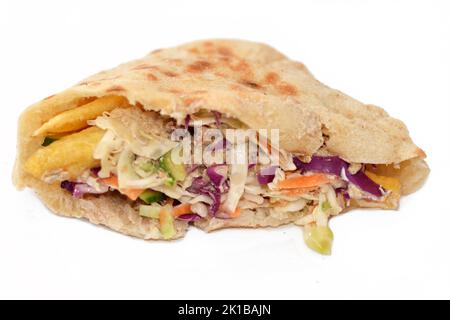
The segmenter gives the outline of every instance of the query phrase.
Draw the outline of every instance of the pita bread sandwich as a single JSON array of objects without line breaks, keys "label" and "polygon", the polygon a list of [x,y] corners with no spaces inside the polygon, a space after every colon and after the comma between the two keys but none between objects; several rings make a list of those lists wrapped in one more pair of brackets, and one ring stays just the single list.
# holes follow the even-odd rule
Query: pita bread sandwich
[{"label": "pita bread sandwich", "polygon": [[362,103],[317,81],[302,63],[291,60],[271,47],[258,43],[234,40],[204,40],[167,49],[155,50],[144,57],[94,75],[64,91],[44,99],[25,110],[19,120],[17,156],[13,181],[18,188],[31,187],[49,209],[59,215],[82,218],[125,234],[144,239],[165,240],[182,238],[191,224],[206,231],[235,227],[275,227],[287,224],[303,225],[305,242],[311,248],[323,254],[330,254],[333,235],[328,225],[329,219],[350,209],[363,207],[389,209],[397,209],[401,196],[414,192],[422,185],[429,173],[424,152],[413,143],[405,125],[400,121],[390,117],[382,108]]}]

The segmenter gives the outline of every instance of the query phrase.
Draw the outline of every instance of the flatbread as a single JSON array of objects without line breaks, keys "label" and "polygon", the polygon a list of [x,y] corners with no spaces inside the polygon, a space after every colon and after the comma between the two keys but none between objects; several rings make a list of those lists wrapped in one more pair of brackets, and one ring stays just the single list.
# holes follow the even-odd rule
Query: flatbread
[{"label": "flatbread", "polygon": [[[33,132],[53,116],[86,103],[97,97],[116,95],[125,97],[132,104],[170,116],[180,122],[189,114],[202,110],[218,111],[230,117],[238,119],[249,128],[280,129],[280,146],[286,150],[299,155],[310,156],[318,151],[339,156],[349,162],[380,164],[391,164],[408,163],[407,169],[397,170],[395,174],[402,180],[404,194],[412,192],[422,184],[429,172],[428,167],[424,161],[425,153],[413,143],[403,122],[390,117],[382,108],[364,104],[317,81],[303,64],[292,60],[267,45],[247,41],[231,40],[204,40],[183,45],[178,47],[153,51],[144,57],[94,75],[66,90],[43,100],[25,110],[19,121],[17,158],[14,175],[14,182],[18,188],[32,187],[52,211],[60,214],[86,218],[95,223],[100,223],[120,232],[143,238],[156,239],[160,238],[135,211],[129,209],[129,202],[120,196],[115,197],[115,205],[111,206],[105,196],[84,200],[71,200],[67,193],[54,186],[46,185],[30,176],[23,170],[24,161],[40,147],[41,138],[32,136]],[[248,219],[230,220],[221,224],[225,226],[272,226],[291,222],[293,218],[283,218],[276,222],[264,223],[263,218],[255,214]],[[127,212],[129,222],[115,223],[123,218],[123,212]],[[182,237],[187,223],[178,228],[178,235]]]}]

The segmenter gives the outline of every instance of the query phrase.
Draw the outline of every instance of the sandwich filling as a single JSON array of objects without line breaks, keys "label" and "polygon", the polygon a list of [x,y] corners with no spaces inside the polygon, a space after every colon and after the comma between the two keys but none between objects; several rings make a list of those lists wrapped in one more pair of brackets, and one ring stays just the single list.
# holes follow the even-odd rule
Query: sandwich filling
[{"label": "sandwich filling", "polygon": [[[289,221],[305,227],[304,238],[309,247],[323,254],[330,254],[333,236],[328,223],[330,218],[343,212],[350,207],[396,208],[402,191],[399,179],[380,175],[377,167],[385,165],[350,163],[328,152],[323,148],[313,156],[293,154],[278,148],[276,162],[272,160],[275,148],[267,137],[260,135],[240,141],[227,139],[227,130],[246,129],[240,121],[212,111],[201,111],[176,119],[131,105],[122,97],[103,97],[76,108],[57,115],[42,125],[34,134],[43,139],[42,146],[26,161],[25,170],[31,175],[48,183],[57,183],[76,198],[93,197],[109,193],[119,193],[130,202],[144,219],[155,219],[159,221],[159,229],[163,238],[170,239],[175,235],[174,220],[203,225],[215,220],[241,219],[249,215],[268,216],[281,221]],[[241,163],[224,161],[228,152],[243,153],[246,161]],[[201,161],[195,160],[197,147],[213,156],[206,159],[200,156]],[[251,162],[248,152],[253,146],[257,151],[257,159]],[[207,133],[211,128],[217,133],[213,140]]]}]

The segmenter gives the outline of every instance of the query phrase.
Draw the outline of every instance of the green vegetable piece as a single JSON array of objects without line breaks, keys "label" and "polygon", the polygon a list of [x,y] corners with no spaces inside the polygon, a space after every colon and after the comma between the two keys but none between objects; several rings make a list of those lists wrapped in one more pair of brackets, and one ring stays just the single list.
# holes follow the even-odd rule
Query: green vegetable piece
[{"label": "green vegetable piece", "polygon": [[155,219],[159,219],[160,212],[161,210],[161,206],[153,204],[154,205],[141,205],[139,208],[139,215],[143,217],[151,218]]},{"label": "green vegetable piece", "polygon": [[146,190],[139,195],[139,198],[145,202],[146,204],[150,204],[156,202],[162,201],[165,197],[163,193],[156,191],[150,190]]},{"label": "green vegetable piece", "polygon": [[165,205],[160,211],[159,217],[160,225],[160,231],[164,239],[170,239],[174,237],[176,233],[176,230],[174,224],[174,219],[172,213],[172,207],[168,205]]},{"label": "green vegetable piece", "polygon": [[307,246],[311,249],[321,254],[326,255],[331,255],[331,249],[334,236],[330,228],[327,225],[326,227],[314,225],[306,225],[304,232],[304,240]]},{"label": "green vegetable piece", "polygon": [[171,151],[167,153],[161,158],[161,167],[172,177],[177,181],[183,181],[186,177],[186,172],[184,164],[180,163],[177,164],[173,162],[172,157],[172,151]]},{"label": "green vegetable piece", "polygon": [[153,173],[157,171],[158,170],[158,166],[153,163],[149,162],[145,162],[147,163],[143,163],[140,167],[142,170],[149,173],[149,172]]},{"label": "green vegetable piece", "polygon": [[331,205],[329,201],[326,201],[322,203],[322,211],[326,212],[327,211],[331,209]]},{"label": "green vegetable piece", "polygon": [[176,182],[174,178],[170,176],[165,180],[165,184],[164,182],[165,186],[166,186],[170,187],[175,185]]},{"label": "green vegetable piece", "polygon": [[44,147],[49,145],[59,139],[52,137],[48,137],[48,136],[44,138],[44,140],[41,145],[44,146]]}]

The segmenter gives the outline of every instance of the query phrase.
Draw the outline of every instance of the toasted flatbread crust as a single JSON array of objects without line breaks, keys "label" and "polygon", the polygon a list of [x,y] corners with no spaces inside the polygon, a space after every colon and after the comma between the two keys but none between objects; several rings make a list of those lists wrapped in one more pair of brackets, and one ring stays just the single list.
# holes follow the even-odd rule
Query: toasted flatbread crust
[{"label": "toasted flatbread crust", "polygon": [[[17,158],[14,173],[14,182],[18,188],[29,187],[35,189],[43,201],[53,211],[59,214],[86,218],[95,223],[100,223],[120,232],[147,239],[159,239],[161,235],[155,233],[151,223],[134,213],[126,200],[115,196],[113,206],[109,202],[110,196],[91,197],[84,200],[75,200],[57,186],[45,184],[26,174],[23,169],[24,162],[40,145],[42,137],[33,137],[32,133],[53,116],[86,103],[94,98],[109,95],[119,95],[127,98],[129,102],[170,116],[180,121],[188,114],[201,110],[214,110],[238,119],[250,128],[280,129],[280,143],[282,148],[299,155],[311,155],[319,150],[339,156],[349,162],[383,164],[409,162],[409,174],[396,173],[401,178],[405,193],[413,192],[422,184],[429,172],[428,165],[422,160],[426,154],[414,144],[405,125],[400,121],[392,118],[381,108],[371,105],[366,105],[317,81],[303,64],[292,60],[267,45],[247,41],[231,40],[204,40],[183,45],[178,47],[153,51],[144,57],[94,75],[66,90],[43,100],[25,110],[19,121]],[[266,223],[256,216],[252,219],[243,219],[221,223],[223,227],[276,225],[291,222],[292,218],[285,221]],[[183,236],[187,223],[179,228],[177,236]],[[203,227],[208,231],[215,228]]]}]

